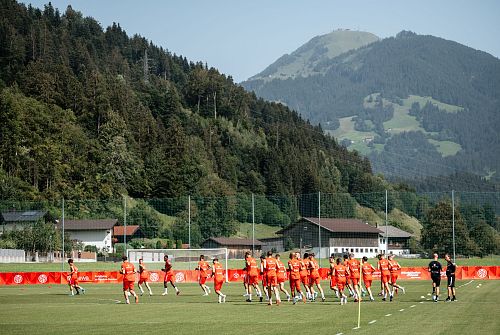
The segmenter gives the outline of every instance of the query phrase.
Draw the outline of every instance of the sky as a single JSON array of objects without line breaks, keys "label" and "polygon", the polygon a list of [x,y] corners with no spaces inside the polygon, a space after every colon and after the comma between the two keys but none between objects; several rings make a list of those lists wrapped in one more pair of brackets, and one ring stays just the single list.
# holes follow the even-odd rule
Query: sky
[{"label": "sky", "polygon": [[[104,28],[116,21],[129,35],[138,34],[174,53],[185,56],[190,61],[201,61],[220,70],[224,74],[232,76],[236,82],[240,82],[260,72],[285,53],[290,53],[315,36],[325,34],[339,28],[371,32],[382,38],[393,36],[403,30],[410,30],[419,34],[432,35],[455,41],[500,57],[500,0],[465,1],[461,0],[282,0],[80,0],[51,0],[52,4],[63,13],[68,5],[97,20]],[[38,8],[49,1],[23,0]]]}]

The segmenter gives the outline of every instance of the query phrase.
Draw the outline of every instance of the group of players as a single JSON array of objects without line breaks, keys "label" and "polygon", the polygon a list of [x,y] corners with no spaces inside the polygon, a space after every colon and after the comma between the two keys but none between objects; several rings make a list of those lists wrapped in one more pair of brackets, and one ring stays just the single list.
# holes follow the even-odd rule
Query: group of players
[{"label": "group of players", "polygon": [[[299,252],[289,254],[288,268],[281,262],[279,253],[273,256],[272,252],[267,252],[267,257],[261,256],[260,267],[248,251],[245,256],[245,286],[247,302],[252,302],[252,288],[261,302],[264,298],[264,293],[268,304],[272,305],[274,296],[277,304],[281,303],[280,291],[285,294],[287,301],[292,300],[294,304],[299,301],[315,301],[319,292],[322,301],[326,301],[324,291],[321,285],[320,269],[314,253],[305,253],[302,258]],[[368,292],[371,302],[374,298],[371,289],[373,279],[372,274],[379,269],[381,273],[381,295],[384,302],[388,296],[392,302],[395,292],[400,288],[404,294],[404,287],[397,284],[398,274],[400,267],[392,254],[386,260],[384,255],[379,255],[379,260],[376,268],[368,262],[367,257],[363,257],[361,264],[352,253],[341,259],[331,255],[329,268],[330,286],[342,305],[347,303],[347,296],[344,292],[346,287],[355,302],[360,301],[363,294]],[[288,271],[290,294],[284,287]],[[259,287],[259,274],[262,279],[262,292]]]},{"label": "group of players", "polygon": [[[261,255],[259,265],[256,259],[252,257],[251,252],[245,253],[245,278],[244,282],[246,302],[252,302],[253,290],[261,303],[265,299],[269,305],[273,305],[273,295],[277,305],[281,304],[280,292],[286,295],[286,301],[292,301],[294,305],[299,301],[316,301],[319,292],[322,301],[326,300],[324,291],[321,285],[320,268],[314,253],[305,253],[302,258],[299,252],[290,253],[287,266],[281,261],[280,256],[269,251],[266,256]],[[368,294],[370,301],[375,301],[371,290],[374,271],[380,271],[381,296],[384,302],[389,295],[389,300],[393,301],[395,295],[400,289],[405,294],[405,288],[397,284],[398,274],[401,267],[392,254],[386,258],[383,254],[378,255],[377,268],[370,264],[367,257],[363,257],[361,263],[352,253],[341,258],[337,258],[332,254],[329,259],[330,264],[328,272],[330,279],[330,288],[343,306],[349,299],[344,292],[346,288],[355,302],[361,301],[363,295]],[[226,279],[224,269],[218,258],[214,258],[211,265],[205,261],[205,256],[201,254],[196,269],[198,273],[198,283],[206,297],[212,292],[206,283],[209,278],[214,277],[214,290],[218,297],[218,303],[224,303],[227,296],[220,291]],[[142,259],[139,260],[138,272],[124,255],[120,271],[123,276],[123,290],[126,304],[130,304],[129,297],[133,296],[136,303],[140,300],[134,289],[137,272],[139,276],[138,286],[140,291],[140,296],[144,294],[143,284],[148,291],[149,295],[153,295],[151,288],[148,283],[149,274]],[[442,265],[437,261],[438,255],[434,254],[434,260],[430,263],[428,268],[433,282],[433,300],[438,302]],[[164,291],[162,295],[168,295],[168,282],[174,289],[177,296],[181,292],[175,284],[175,276],[169,256],[164,255]],[[447,254],[444,259],[448,262],[446,272],[448,279],[448,297],[445,301],[455,301],[455,274],[456,266]],[[68,279],[71,295],[85,293],[85,289],[80,286],[78,280],[78,270],[70,258],[70,272]],[[290,292],[284,287],[288,276]],[[262,291],[259,286],[259,280],[262,285]]]}]

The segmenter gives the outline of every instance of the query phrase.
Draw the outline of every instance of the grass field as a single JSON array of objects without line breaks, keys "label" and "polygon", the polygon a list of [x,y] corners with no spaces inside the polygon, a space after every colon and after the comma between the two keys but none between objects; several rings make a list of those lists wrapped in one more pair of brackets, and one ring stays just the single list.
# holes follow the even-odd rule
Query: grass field
[{"label": "grass field", "polygon": [[[28,272],[61,271],[61,263],[0,263],[0,272]],[[500,256],[489,256],[482,258],[477,258],[457,259],[456,261],[458,266],[500,266]],[[80,271],[118,271],[121,263],[105,262],[83,263],[74,262]],[[427,266],[431,260],[429,259],[411,259],[397,258],[402,267],[414,267]],[[233,269],[239,269],[243,268],[243,260],[228,260],[228,268]],[[174,269],[182,270],[189,269],[188,263],[174,263]],[[162,269],[163,263],[152,263],[147,265],[149,270]],[[328,267],[328,259],[321,259],[321,267]],[[65,262],[64,267],[64,271],[68,271],[68,266]],[[191,269],[197,265],[193,261]],[[376,264],[376,260],[372,259],[372,264]],[[285,257],[287,260],[286,253],[282,253]],[[441,260],[444,266],[445,261]]]},{"label": "grass field", "polygon": [[402,282],[408,293],[398,295],[394,302],[382,302],[379,297],[373,302],[362,302],[360,328],[353,330],[357,325],[358,304],[351,302],[341,307],[330,291],[327,292],[327,301],[293,305],[286,302],[279,306],[268,306],[264,303],[244,303],[242,284],[224,284],[223,290],[228,296],[226,304],[218,304],[216,296],[201,297],[201,289],[194,284],[179,284],[182,294],[178,296],[173,295],[161,296],[161,285],[153,284],[154,296],[141,296],[139,304],[124,305],[120,285],[112,284],[85,285],[88,293],[79,296],[69,297],[66,286],[18,286],[0,287],[0,327],[2,334],[103,334],[119,332],[128,333],[158,333],[193,334],[211,333],[226,334],[382,334],[473,334],[479,332],[486,334],[499,334],[498,302],[500,298],[500,281],[458,281],[457,302],[450,303],[429,301],[430,281]]}]

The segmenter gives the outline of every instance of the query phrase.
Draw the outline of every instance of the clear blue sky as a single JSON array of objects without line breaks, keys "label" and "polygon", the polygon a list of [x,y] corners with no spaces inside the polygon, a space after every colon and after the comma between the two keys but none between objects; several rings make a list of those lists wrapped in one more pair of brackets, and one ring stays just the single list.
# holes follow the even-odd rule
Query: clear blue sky
[{"label": "clear blue sky", "polygon": [[[182,55],[193,61],[203,61],[229,75],[239,82],[259,72],[285,53],[290,53],[316,35],[324,34],[338,28],[347,28],[372,32],[382,38],[392,36],[403,30],[410,30],[420,34],[428,34],[455,41],[500,57],[500,0],[467,1],[463,0],[304,0],[99,0],[52,0],[53,6],[64,12],[68,4],[85,15],[95,18],[104,28],[116,21],[131,35],[137,33],[174,53]],[[49,1],[23,0],[38,8]]]}]

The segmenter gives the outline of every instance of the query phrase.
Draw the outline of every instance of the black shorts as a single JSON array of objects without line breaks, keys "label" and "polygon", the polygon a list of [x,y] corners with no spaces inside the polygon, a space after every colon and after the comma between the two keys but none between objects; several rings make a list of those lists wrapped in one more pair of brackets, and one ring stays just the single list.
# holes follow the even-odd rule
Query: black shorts
[{"label": "black shorts", "polygon": [[440,275],[431,275],[431,278],[436,287],[439,287],[440,285],[441,279]]},{"label": "black shorts", "polygon": [[455,287],[455,275],[451,275],[453,276],[448,276],[447,279],[447,286],[451,288]]}]

